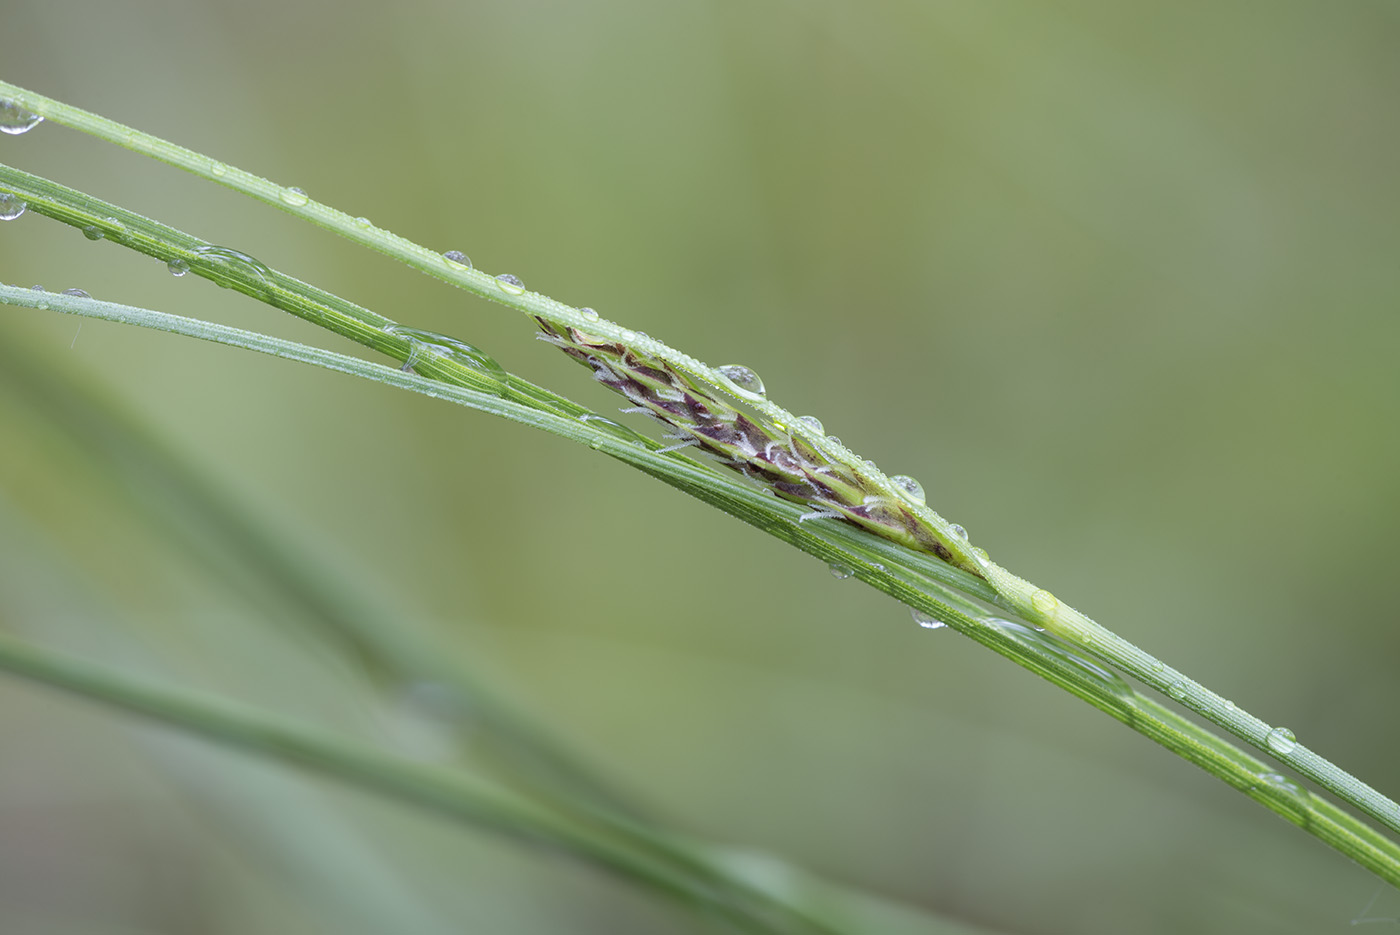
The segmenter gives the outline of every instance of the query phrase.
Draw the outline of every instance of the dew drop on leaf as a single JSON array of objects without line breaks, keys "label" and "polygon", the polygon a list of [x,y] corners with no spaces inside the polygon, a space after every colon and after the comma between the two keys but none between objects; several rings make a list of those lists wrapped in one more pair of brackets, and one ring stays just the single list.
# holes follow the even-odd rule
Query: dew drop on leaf
[{"label": "dew drop on leaf", "polygon": [[18,135],[26,132],[43,121],[43,117],[28,111],[10,100],[0,100],[0,132],[11,135]]},{"label": "dew drop on leaf", "polygon": [[0,193],[0,220],[8,221],[16,219],[24,214],[28,206],[26,202],[11,193]]}]

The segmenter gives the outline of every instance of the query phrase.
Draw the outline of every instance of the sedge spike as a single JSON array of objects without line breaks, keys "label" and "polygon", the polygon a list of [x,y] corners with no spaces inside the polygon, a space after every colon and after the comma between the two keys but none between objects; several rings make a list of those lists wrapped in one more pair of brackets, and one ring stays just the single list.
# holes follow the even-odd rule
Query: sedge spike
[{"label": "sedge spike", "polygon": [[[931,525],[924,521],[910,503],[885,495],[860,469],[831,459],[780,424],[752,418],[719,396],[686,376],[668,362],[651,357],[630,345],[537,318],[543,339],[591,369],[595,379],[632,403],[622,411],[649,415],[673,430],[665,436],[680,442],[662,450],[666,452],[696,446],[719,459],[721,465],[741,472],[783,499],[813,508],[804,518],[835,518],[849,522],[888,540],[957,565],[954,554]],[[981,575],[980,568],[965,569]]]}]

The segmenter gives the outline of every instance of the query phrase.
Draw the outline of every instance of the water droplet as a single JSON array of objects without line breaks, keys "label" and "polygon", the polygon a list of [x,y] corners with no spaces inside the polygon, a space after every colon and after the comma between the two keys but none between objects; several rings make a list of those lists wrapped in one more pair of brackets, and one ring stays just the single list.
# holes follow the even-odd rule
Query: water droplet
[{"label": "water droplet", "polygon": [[796,421],[813,433],[819,435],[824,434],[824,427],[821,421],[817,417],[809,415],[798,416]]},{"label": "water droplet", "polygon": [[110,232],[109,235],[113,240],[119,240],[126,235],[127,229],[124,223],[115,217],[109,217],[104,219],[107,226]]},{"label": "water droplet", "polygon": [[828,567],[831,575],[836,578],[842,580],[848,579],[854,575],[854,569],[839,563],[831,563]]},{"label": "water droplet", "polygon": [[637,332],[628,329],[624,329],[619,334],[620,339],[624,342],[633,342],[637,340],[638,336]]},{"label": "water droplet", "polygon": [[[602,428],[606,432],[626,441],[644,444],[644,439],[640,434],[625,426],[615,421],[594,413],[586,413],[577,417],[578,421]],[[595,448],[600,447],[595,441],[589,446]]]},{"label": "water droplet", "polygon": [[194,262],[203,272],[215,274],[210,278],[218,285],[227,289],[236,282],[248,285],[252,281],[264,287],[270,287],[272,276],[270,269],[252,256],[227,247],[211,245],[194,248],[195,256]]},{"label": "water droplet", "polygon": [[586,321],[595,322],[600,319],[599,313],[591,307],[580,307],[577,311]]},{"label": "water droplet", "polygon": [[183,259],[177,257],[168,261],[167,267],[171,274],[176,277],[182,277],[188,273],[190,268],[189,263]]},{"label": "water droplet", "polygon": [[897,489],[908,499],[915,504],[922,505],[926,503],[926,495],[921,483],[916,479],[907,475],[894,475],[889,478]]},{"label": "water droplet", "polygon": [[297,207],[306,205],[310,199],[307,194],[303,189],[296,187],[289,187],[281,190],[280,197],[283,202],[291,206]]},{"label": "water droplet", "polygon": [[28,111],[12,101],[0,100],[0,132],[11,135],[23,134],[44,120],[43,117]]},{"label": "water droplet", "polygon": [[931,629],[937,629],[947,627],[945,623],[917,609],[911,608],[911,615],[915,622],[924,628]]},{"label": "water droplet", "polygon": [[361,216],[354,219],[357,226],[363,229],[369,229],[373,227],[371,220],[363,216]]},{"label": "water droplet", "polygon": [[506,388],[507,374],[498,362],[486,352],[451,336],[435,332],[390,325],[385,331],[408,339],[411,345],[411,355],[404,368],[409,369],[425,353],[450,359],[495,381],[503,393]]},{"label": "water droplet", "polygon": [[82,232],[85,238],[91,241],[97,241],[105,238],[105,231],[95,225],[89,225],[82,228]]},{"label": "water droplet", "polygon": [[1134,705],[1135,693],[1125,680],[1115,672],[1078,654],[1059,641],[1037,629],[1000,618],[984,618],[982,622],[997,629],[1024,644],[1036,648],[1042,653],[1053,657],[1087,675],[1098,688],[1114,699],[1130,706]]},{"label": "water droplet", "polygon": [[1297,746],[1296,738],[1292,731],[1285,727],[1275,727],[1267,734],[1266,743],[1270,750],[1277,754],[1284,755],[1290,754]]},{"label": "water droplet", "polygon": [[61,294],[66,295],[80,297],[91,297],[89,293],[82,289],[74,287],[62,290]]},{"label": "water droplet", "polygon": [[511,295],[521,295],[526,291],[523,282],[513,274],[503,273],[495,277],[501,290]]},{"label": "water droplet", "polygon": [[1166,693],[1175,700],[1180,701],[1186,698],[1188,691],[1187,683],[1184,680],[1178,679],[1171,682]]},{"label": "water droplet", "polygon": [[224,164],[214,160],[210,165],[210,172],[216,177],[223,177],[228,172],[228,167]]},{"label": "water droplet", "polygon": [[1308,795],[1305,789],[1298,783],[1281,774],[1274,772],[1259,774],[1260,781],[1267,786],[1283,793],[1303,798]]},{"label": "water droplet", "polygon": [[472,269],[472,263],[469,257],[461,251],[455,250],[445,251],[443,256],[450,266],[457,269]]},{"label": "water droplet", "polygon": [[952,533],[959,539],[966,541],[968,538],[968,534],[964,527],[957,524],[951,524],[949,528]]},{"label": "water droplet", "polygon": [[30,287],[31,291],[40,292],[46,292],[46,291],[42,284],[35,284]]},{"label": "water droplet", "polygon": [[14,220],[23,215],[27,209],[27,203],[12,193],[0,193],[0,220]]},{"label": "water droplet", "polygon": [[743,365],[731,364],[717,367],[716,371],[728,380],[738,392],[741,397],[752,399],[760,399],[764,398],[766,391],[763,381],[753,370]]},{"label": "water droplet", "polygon": [[1166,669],[1165,664],[1159,661],[1153,661],[1150,666],[1150,671],[1160,676]]},{"label": "water droplet", "polygon": [[1044,589],[1038,589],[1032,593],[1030,600],[1033,609],[1043,615],[1048,615],[1053,613],[1057,610],[1059,602],[1052,593]]}]

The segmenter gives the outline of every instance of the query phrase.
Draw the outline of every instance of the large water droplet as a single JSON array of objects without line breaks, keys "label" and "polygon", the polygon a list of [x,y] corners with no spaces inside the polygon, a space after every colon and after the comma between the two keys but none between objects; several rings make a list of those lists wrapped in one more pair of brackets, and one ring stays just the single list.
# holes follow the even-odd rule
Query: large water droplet
[{"label": "large water droplet", "polygon": [[499,288],[504,292],[511,295],[522,295],[526,291],[522,280],[512,274],[504,273],[496,276]]},{"label": "large water droplet", "polygon": [[12,101],[0,100],[0,132],[11,135],[23,134],[44,120],[43,117],[28,111]]},{"label": "large water droplet", "polygon": [[854,575],[854,570],[848,566],[838,563],[830,563],[828,567],[832,576],[838,579],[843,580],[850,578]]},{"label": "large water droplet", "polygon": [[461,251],[455,250],[445,251],[443,256],[450,266],[456,269],[472,269],[472,263],[469,257]]},{"label": "large water droplet", "polygon": [[595,322],[600,319],[599,313],[591,307],[580,307],[577,311],[586,321]]},{"label": "large water droplet", "polygon": [[1188,687],[1186,681],[1177,678],[1170,683],[1167,690],[1167,694],[1175,700],[1180,701],[1184,700],[1187,696],[1188,692]]},{"label": "large water droplet", "polygon": [[913,620],[923,628],[934,629],[945,628],[947,624],[924,612],[914,608],[909,609]]},{"label": "large water droplet", "polygon": [[1054,657],[1086,674],[1099,689],[1118,701],[1130,705],[1134,704],[1135,693],[1126,681],[1115,672],[1078,654],[1051,636],[1034,628],[1000,618],[985,618],[983,622],[1011,636],[1020,642],[1033,646],[1046,654]]},{"label": "large water droplet", "polygon": [[717,367],[716,371],[728,380],[739,391],[739,395],[751,399],[760,399],[765,396],[766,390],[762,379],[751,369],[745,365],[731,364]]},{"label": "large water droplet", "polygon": [[1033,609],[1044,616],[1054,613],[1058,607],[1058,600],[1050,591],[1043,589],[1038,589],[1032,593],[1030,600]]},{"label": "large water droplet", "polygon": [[[606,417],[592,413],[586,413],[577,417],[578,421],[600,428],[612,435],[626,441],[644,444],[645,440],[641,435],[628,427]],[[592,443],[591,447],[598,447],[597,443]]]},{"label": "large water droplet", "polygon": [[89,293],[80,288],[73,287],[62,290],[60,294],[79,297],[91,297]]},{"label": "large water droplet", "polygon": [[817,417],[809,415],[806,415],[797,417],[796,421],[808,430],[815,434],[820,435],[824,433],[824,427],[821,421]]},{"label": "large water droplet", "polygon": [[303,206],[307,204],[309,200],[307,193],[303,189],[296,187],[289,187],[281,190],[279,194],[282,201],[291,206]]},{"label": "large water droplet", "polygon": [[922,506],[927,501],[923,485],[916,479],[907,475],[895,475],[889,478],[900,493],[912,502]]},{"label": "large water droplet", "polygon": [[82,232],[85,238],[91,241],[97,241],[105,238],[105,231],[101,228],[95,225],[89,225],[82,228]]},{"label": "large water droplet", "polygon": [[250,280],[264,287],[270,287],[272,276],[270,269],[252,256],[227,247],[210,245],[194,248],[195,263],[202,271],[215,274],[213,280],[216,284],[226,288],[232,285],[230,280],[250,285]]},{"label": "large water droplet", "polygon": [[127,229],[124,223],[115,217],[106,217],[105,222],[110,232],[109,235],[112,239],[120,241],[127,233]]},{"label": "large water droplet", "polygon": [[212,161],[209,167],[212,174],[216,177],[223,177],[228,172],[228,167],[221,162],[216,161]]},{"label": "large water droplet", "polygon": [[968,534],[964,527],[957,524],[951,524],[949,528],[953,535],[959,539],[965,541],[968,539]]},{"label": "large water droplet", "polygon": [[182,277],[188,273],[190,269],[189,263],[184,259],[176,257],[167,262],[167,267],[171,274],[176,277]]},{"label": "large water droplet", "polygon": [[13,220],[23,215],[27,209],[27,203],[12,193],[0,193],[0,220]]},{"label": "large water droplet", "polygon": [[1292,731],[1285,727],[1275,727],[1267,734],[1266,743],[1270,750],[1277,754],[1284,755],[1291,754],[1297,745],[1296,738]]},{"label": "large water droplet", "polygon": [[504,393],[507,375],[503,367],[490,355],[476,347],[446,334],[398,326],[391,326],[384,329],[388,333],[408,338],[412,353],[404,368],[408,369],[425,353],[450,359],[495,381]]}]

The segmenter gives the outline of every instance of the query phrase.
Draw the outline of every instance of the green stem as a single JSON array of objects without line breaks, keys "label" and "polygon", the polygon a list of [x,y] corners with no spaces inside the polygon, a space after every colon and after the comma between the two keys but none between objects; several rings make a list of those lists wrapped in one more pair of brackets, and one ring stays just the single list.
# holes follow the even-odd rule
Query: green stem
[{"label": "green stem", "polygon": [[339,739],[218,698],[153,685],[112,670],[0,637],[0,670],[63,690],[193,733],[200,737],[322,774],[474,826],[483,827],[527,843],[561,851],[651,887],[685,903],[704,907],[741,925],[746,931],[779,933],[828,931],[826,927],[798,916],[755,892],[748,901],[734,901],[734,891],[715,891],[711,881],[661,863],[630,845],[534,803],[494,784],[430,766],[398,760],[366,746]]},{"label": "green stem", "polygon": [[567,419],[491,393],[445,384],[374,363],[230,327],[74,296],[48,294],[0,285],[0,303],[15,304],[128,323],[244,348],[363,377],[488,412],[588,445],[699,498],[823,560],[853,568],[856,577],[903,602],[932,616],[1067,690],[1234,787],[1400,888],[1400,846],[1313,794],[1268,771],[1264,765],[1224,740],[1162,708],[1112,675],[1089,664],[1044,635],[1006,625],[976,613],[978,607],[960,596],[956,607],[930,592],[929,579],[940,568],[939,588],[952,584],[947,575],[958,571],[931,559],[922,568],[916,555],[843,523],[800,523],[801,507],[770,498],[751,486],[674,455],[663,455],[574,419]]}]

